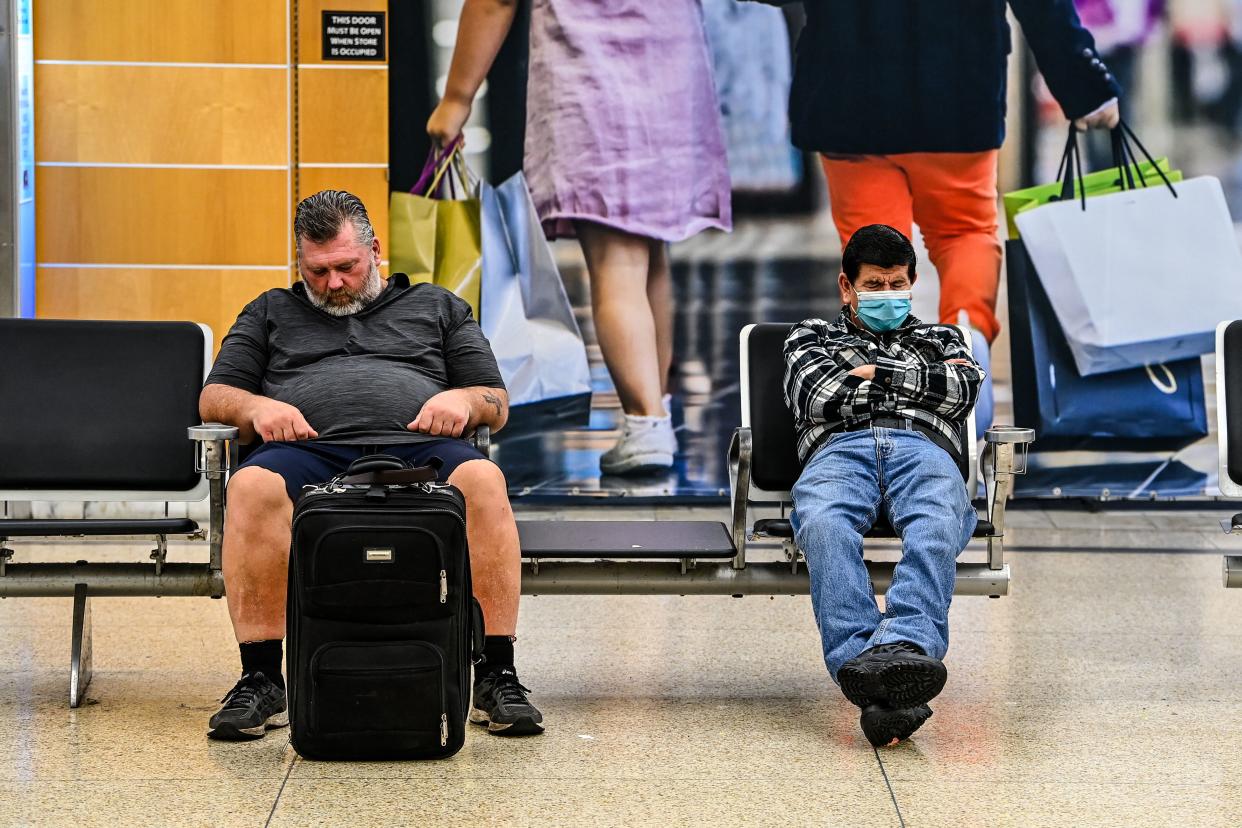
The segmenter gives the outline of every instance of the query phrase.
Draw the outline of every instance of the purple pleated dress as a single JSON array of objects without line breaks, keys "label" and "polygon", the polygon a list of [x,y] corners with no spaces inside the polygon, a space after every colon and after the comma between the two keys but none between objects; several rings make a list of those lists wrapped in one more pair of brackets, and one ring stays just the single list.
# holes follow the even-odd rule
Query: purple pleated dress
[{"label": "purple pleated dress", "polygon": [[731,229],[730,183],[718,105],[699,0],[535,0],[532,5],[524,172],[547,238],[574,237],[573,219],[587,220],[643,236],[671,242],[683,240],[707,228]]}]

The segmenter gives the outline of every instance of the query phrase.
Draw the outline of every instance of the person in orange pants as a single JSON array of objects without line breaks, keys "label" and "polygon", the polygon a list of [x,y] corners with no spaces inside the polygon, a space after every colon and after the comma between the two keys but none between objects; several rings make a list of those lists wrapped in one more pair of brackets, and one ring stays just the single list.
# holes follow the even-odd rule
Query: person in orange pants
[{"label": "person in orange pants", "polygon": [[908,153],[891,155],[821,156],[828,183],[832,216],[843,245],[863,226],[885,222],[910,238],[914,222],[920,227],[932,262],[939,273],[941,287],[939,313],[941,323],[958,324],[961,310],[967,313],[969,325],[982,333],[989,343],[997,336],[1000,327],[995,312],[1003,248],[998,236],[997,191],[997,149],[970,153]]},{"label": "person in orange pants", "polygon": [[[1078,19],[1073,0],[902,0],[818,0],[804,3],[807,24],[800,35],[790,98],[790,119],[794,146],[822,155],[835,223],[844,246],[858,227],[885,223],[908,235],[917,221],[941,280],[940,322],[971,326],[973,355],[986,371],[990,368],[990,345],[1001,328],[995,314],[1002,254],[998,233],[997,158],[1004,137],[1007,65],[1012,46],[1006,10],[1013,10],[1051,91],[1066,114],[1083,128],[1118,124],[1120,86],[1096,51],[1093,38]],[[992,398],[989,370],[976,409],[979,434],[991,424]]]}]

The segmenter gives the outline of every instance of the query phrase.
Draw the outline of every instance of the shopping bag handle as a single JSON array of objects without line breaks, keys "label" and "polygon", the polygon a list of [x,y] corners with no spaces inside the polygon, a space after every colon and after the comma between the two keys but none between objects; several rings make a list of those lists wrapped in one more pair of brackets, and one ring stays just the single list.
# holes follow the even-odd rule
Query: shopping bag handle
[{"label": "shopping bag handle", "polygon": [[1123,119],[1111,132],[1114,149],[1114,159],[1118,164],[1120,172],[1124,167],[1122,189],[1137,189],[1131,171],[1131,166],[1138,175],[1143,187],[1148,186],[1144,173],[1134,152],[1133,146],[1137,146],[1150,165],[1155,171],[1173,196],[1177,198],[1178,194],[1172,183],[1127,123]]},{"label": "shopping bag handle", "polygon": [[1064,201],[1073,201],[1075,184],[1077,183],[1083,210],[1087,209],[1080,149],[1078,143],[1078,130],[1075,124],[1071,121],[1066,143],[1058,171],[1057,178],[1062,184],[1059,200]]},{"label": "shopping bag handle", "polygon": [[[411,194],[434,198],[442,197],[443,186],[447,183],[449,198],[454,200],[458,199],[457,188],[459,182],[463,192],[462,197],[469,198],[472,191],[477,191],[478,181],[465,161],[464,144],[459,138],[442,153],[433,158],[429,157],[423,173]],[[430,176],[430,183],[426,180]]]},{"label": "shopping bag handle", "polygon": [[[1126,190],[1138,189],[1133,174],[1137,172],[1143,187],[1148,187],[1146,178],[1134,152],[1134,146],[1138,147],[1148,162],[1175,198],[1179,195],[1170,180],[1132,130],[1124,121],[1120,121],[1117,127],[1111,131],[1110,136],[1121,189]],[[1058,170],[1057,178],[1062,184],[1061,192],[1057,200],[1064,201],[1074,200],[1076,183],[1082,210],[1086,210],[1086,191],[1081,154],[1078,142],[1078,129],[1072,121],[1069,128],[1066,144]]]},{"label": "shopping bag handle", "polygon": [[461,148],[464,138],[460,135],[444,147],[439,149],[433,146],[430,150],[419,178],[409,192],[416,195],[426,195],[433,191],[440,177],[447,168],[447,162],[451,162],[455,154]]}]

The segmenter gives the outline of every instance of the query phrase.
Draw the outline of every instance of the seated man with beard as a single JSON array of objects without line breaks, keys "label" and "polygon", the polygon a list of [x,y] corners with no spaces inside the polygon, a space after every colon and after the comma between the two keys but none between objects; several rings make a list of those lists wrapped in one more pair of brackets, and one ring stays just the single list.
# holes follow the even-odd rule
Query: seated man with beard
[{"label": "seated man with beard", "polygon": [[238,427],[242,442],[264,441],[230,476],[222,562],[229,610],[240,652],[243,674],[210,722],[209,737],[226,740],[254,739],[288,722],[282,660],[292,508],[305,485],[325,482],[363,455],[380,452],[400,457],[416,467],[440,457],[440,477],[459,488],[465,497],[474,592],[483,607],[486,625],[485,661],[476,672],[471,720],[502,736],[542,733],[542,715],[528,700],[514,670],[513,645],[520,591],[520,549],[503,473],[462,438],[482,424],[498,431],[506,422],[508,399],[495,359],[467,303],[438,286],[411,283],[402,273],[383,281],[379,275],[380,249],[363,203],[350,193],[328,189],[301,201],[294,224],[301,283],[269,290],[245,307],[225,339],[200,397],[201,418]]}]

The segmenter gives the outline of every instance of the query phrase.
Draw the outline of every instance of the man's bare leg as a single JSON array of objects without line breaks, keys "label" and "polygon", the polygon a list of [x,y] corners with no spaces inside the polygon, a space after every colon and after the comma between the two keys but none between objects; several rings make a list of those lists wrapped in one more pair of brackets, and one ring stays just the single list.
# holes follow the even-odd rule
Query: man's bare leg
[{"label": "man's bare leg", "polygon": [[282,477],[261,467],[246,467],[232,476],[228,486],[229,507],[223,546],[223,572],[230,615],[241,653],[243,677],[224,699],[222,708],[210,719],[208,736],[215,739],[237,741],[261,738],[268,729],[289,724],[283,677],[282,639],[285,633],[285,605],[292,506]]},{"label": "man's bare leg", "polygon": [[487,635],[512,637],[516,633],[521,581],[520,545],[514,516],[508,498],[504,475],[495,464],[486,460],[473,460],[460,465],[447,480],[463,492],[467,508],[467,527],[474,595],[483,607]]},{"label": "man's bare leg", "polygon": [[542,715],[529,701],[513,667],[513,644],[517,621],[521,582],[520,543],[503,473],[488,460],[474,460],[462,464],[449,477],[449,481],[463,492],[467,506],[467,526],[474,594],[482,606],[485,620],[485,660],[476,671],[470,722],[486,726],[494,734],[507,736],[532,735],[543,732]]},{"label": "man's bare leg", "polygon": [[282,476],[261,467],[249,466],[232,475],[228,487],[228,511],[223,544],[223,572],[230,615],[238,642],[248,642],[283,639],[285,634],[286,595],[292,513],[293,509]]}]

